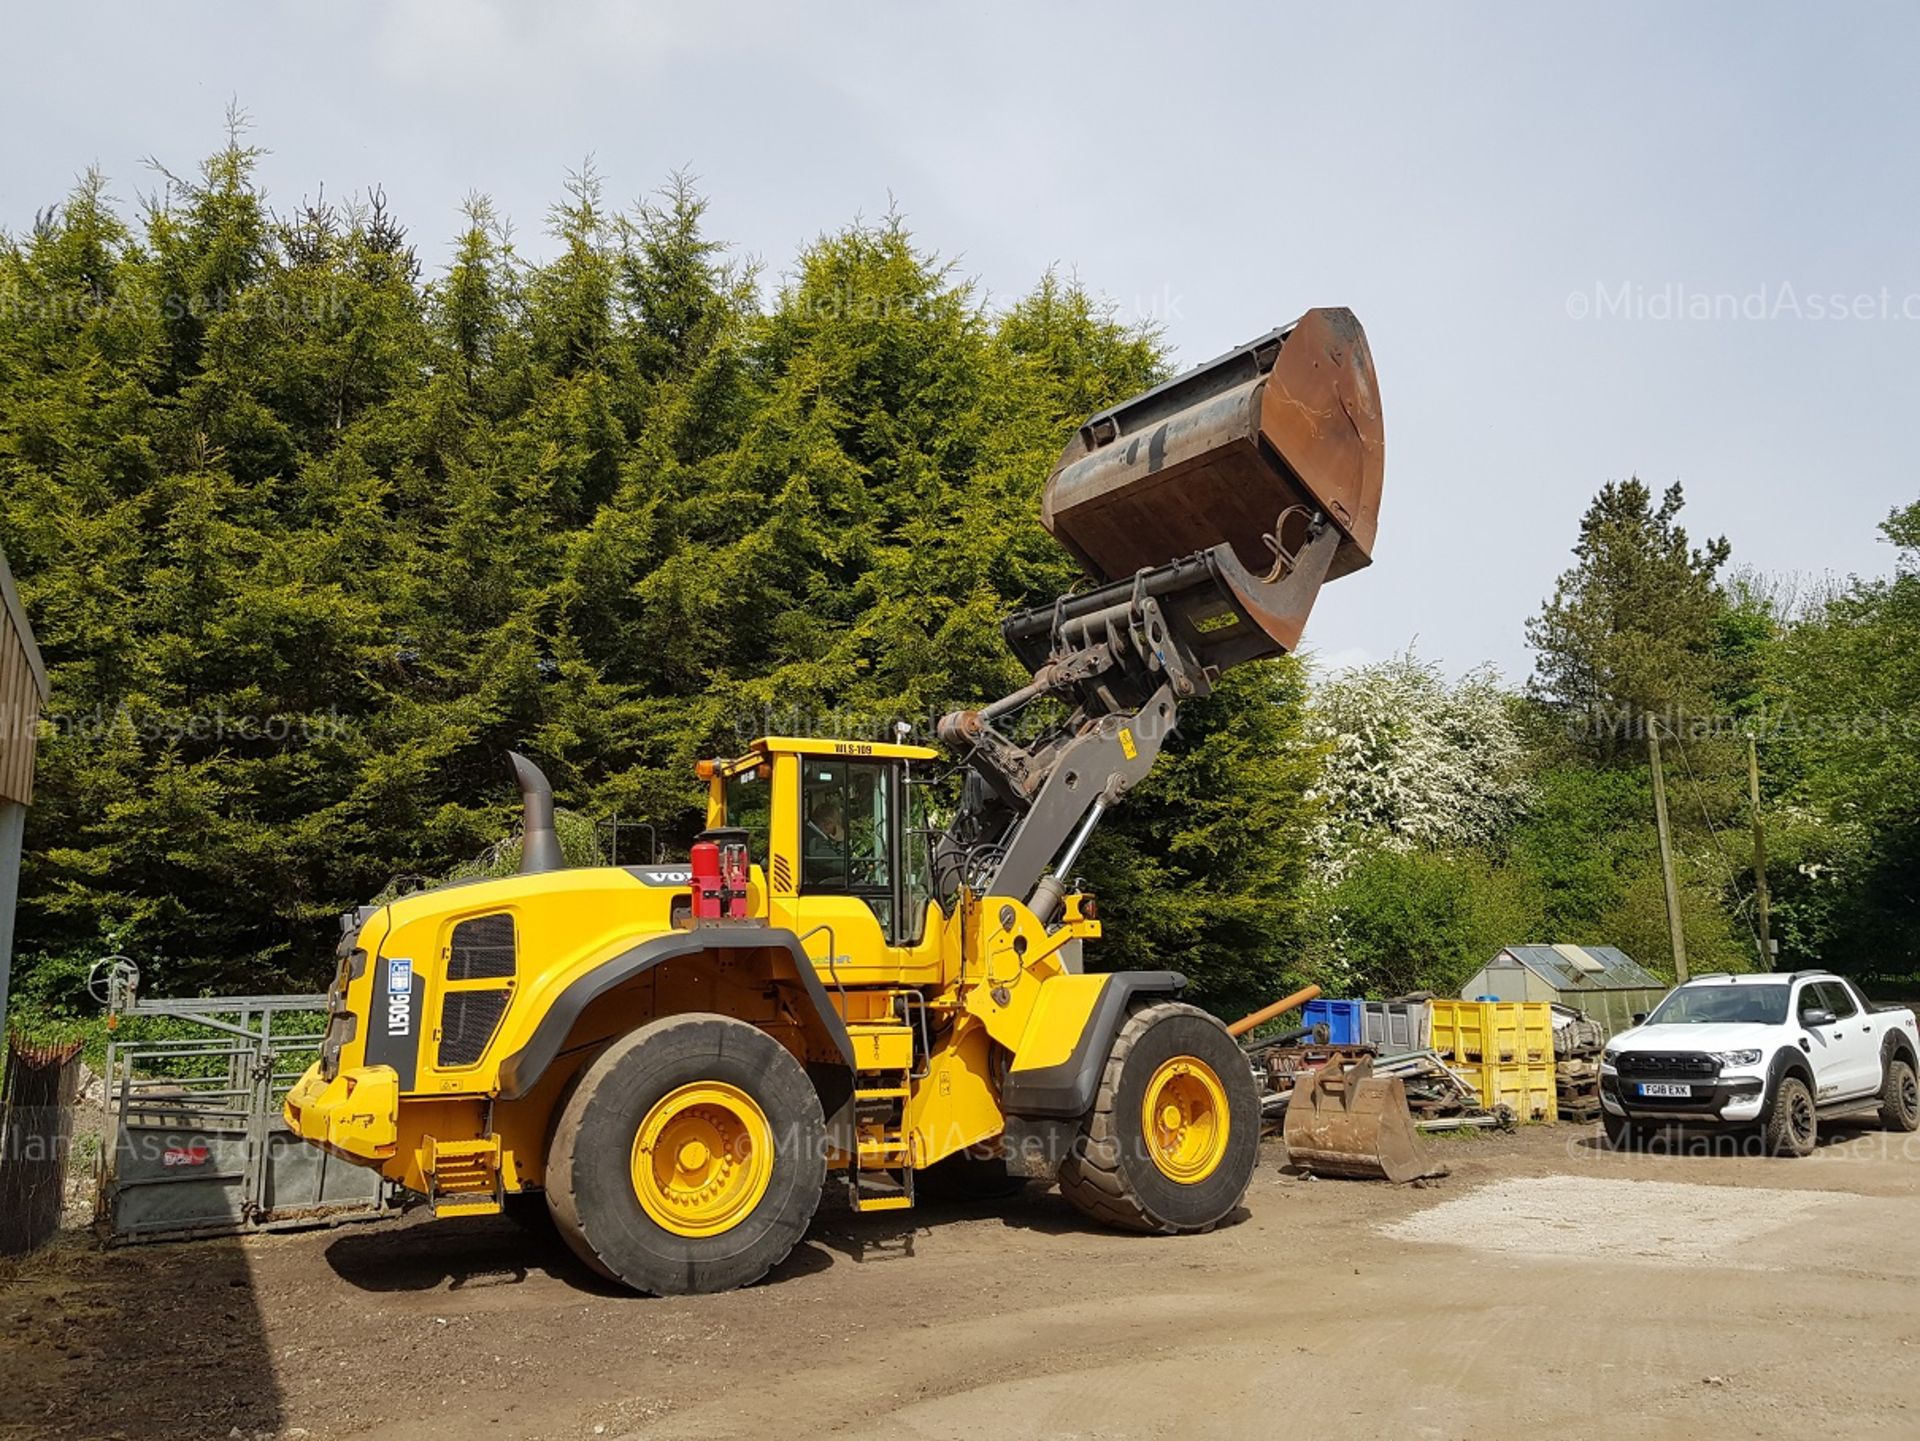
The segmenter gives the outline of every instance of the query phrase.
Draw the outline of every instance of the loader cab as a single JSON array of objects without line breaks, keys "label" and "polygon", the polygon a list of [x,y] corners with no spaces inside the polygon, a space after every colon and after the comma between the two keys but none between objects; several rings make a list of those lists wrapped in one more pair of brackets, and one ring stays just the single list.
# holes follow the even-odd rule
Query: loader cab
[{"label": "loader cab", "polygon": [[890,982],[937,965],[938,912],[934,899],[929,828],[927,773],[940,752],[912,745],[772,737],[755,741],[748,755],[713,767],[707,821],[746,829],[755,863],[765,868],[769,918],[802,934],[808,953],[837,972],[841,982]]}]

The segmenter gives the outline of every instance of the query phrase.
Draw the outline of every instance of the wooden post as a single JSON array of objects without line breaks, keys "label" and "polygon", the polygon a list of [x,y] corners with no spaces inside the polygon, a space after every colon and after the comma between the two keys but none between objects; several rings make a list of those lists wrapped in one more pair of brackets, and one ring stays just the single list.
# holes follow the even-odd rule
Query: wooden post
[{"label": "wooden post", "polygon": [[1770,929],[1770,901],[1766,871],[1766,856],[1757,760],[1757,745],[1754,735],[1748,734],[1748,770],[1753,838],[1753,862],[1759,941],[1763,970],[1772,970],[1774,965],[1774,952]]},{"label": "wooden post", "polygon": [[1657,831],[1675,971],[1676,983],[1683,984],[1689,979],[1682,919],[1670,835],[1659,743],[1656,731],[1650,721],[1648,738]]}]

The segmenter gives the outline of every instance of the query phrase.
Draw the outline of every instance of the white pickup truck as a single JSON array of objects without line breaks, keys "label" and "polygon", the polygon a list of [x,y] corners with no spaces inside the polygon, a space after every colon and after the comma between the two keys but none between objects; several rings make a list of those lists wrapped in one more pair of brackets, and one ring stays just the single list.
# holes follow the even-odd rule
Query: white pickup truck
[{"label": "white pickup truck", "polygon": [[1804,1157],[1814,1149],[1822,1116],[1877,1109],[1886,1129],[1910,1132],[1920,1129],[1920,1034],[1913,1010],[1870,1006],[1850,982],[1827,971],[1807,970],[1791,973],[1703,976],[1672,990],[1651,1015],[1609,1041],[1600,1064],[1603,1122],[1610,1145],[1631,1148],[1661,1126],[1757,1129],[1767,1151]]}]

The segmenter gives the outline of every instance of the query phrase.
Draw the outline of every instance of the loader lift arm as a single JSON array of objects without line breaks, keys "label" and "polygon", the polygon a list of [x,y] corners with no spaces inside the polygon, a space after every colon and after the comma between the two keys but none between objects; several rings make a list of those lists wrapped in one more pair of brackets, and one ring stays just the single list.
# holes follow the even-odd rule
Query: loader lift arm
[{"label": "loader lift arm", "polygon": [[[1349,310],[1317,310],[1095,417],[1082,426],[1047,482],[1042,519],[1098,584],[1007,618],[1002,634],[1034,679],[982,709],[949,713],[938,724],[939,739],[962,755],[966,774],[958,815],[935,849],[940,890],[1021,896],[1043,924],[1057,920],[1073,864],[1101,817],[1150,771],[1186,700],[1206,696],[1227,668],[1294,649],[1322,584],[1369,562],[1384,465],[1378,393],[1363,331]],[[1036,739],[1018,736],[1014,725],[1026,707],[1046,698],[1066,707],[1066,720]],[[1142,565],[1171,542],[1202,546],[1184,559]]]},{"label": "loader lift arm", "polygon": [[[968,775],[959,816],[943,842],[941,875],[961,878],[978,894],[1022,895],[1042,921],[1056,920],[1068,872],[1099,819],[1149,772],[1177,722],[1180,702],[1209,694],[1222,671],[1246,658],[1282,653],[1275,647],[1240,656],[1208,645],[1207,622],[1235,632],[1257,623],[1244,609],[1222,609],[1224,571],[1238,566],[1216,550],[1010,617],[1002,630],[1018,654],[1046,648],[1031,684],[982,709],[948,714],[938,725],[942,743],[966,751]],[[1316,516],[1310,537],[1266,598],[1276,611],[1304,619],[1338,548],[1339,533]],[[1038,740],[1023,742],[998,726],[1043,696],[1058,699],[1071,709],[1066,723]]]}]

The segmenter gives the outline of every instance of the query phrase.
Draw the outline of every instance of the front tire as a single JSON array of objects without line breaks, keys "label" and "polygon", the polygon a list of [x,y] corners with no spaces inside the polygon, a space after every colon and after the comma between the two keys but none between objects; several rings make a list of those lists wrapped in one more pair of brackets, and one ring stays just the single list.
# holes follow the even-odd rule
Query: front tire
[{"label": "front tire", "polygon": [[1817,1112],[1813,1096],[1806,1083],[1796,1075],[1785,1075],[1778,1080],[1772,1104],[1763,1127],[1763,1142],[1768,1153],[1779,1156],[1806,1157],[1816,1148],[1818,1131]]},{"label": "front tire", "polygon": [[1631,1151],[1641,1149],[1646,1141],[1645,1129],[1625,1116],[1617,1116],[1603,1108],[1602,1113],[1603,1130],[1609,1149],[1615,1151]]},{"label": "front tire", "polygon": [[826,1166],[824,1124],[818,1097],[798,1060],[765,1033],[743,1022],[715,1014],[691,1014],[654,1021],[610,1045],[583,1074],[556,1126],[547,1166],[547,1193],[556,1227],[575,1253],[599,1274],[639,1290],[661,1295],[712,1292],[748,1285],[784,1258],[802,1237],[820,1201]]},{"label": "front tire", "polygon": [[1902,1056],[1895,1055],[1887,1064],[1881,1095],[1880,1117],[1885,1130],[1910,1133],[1920,1129],[1920,1085],[1913,1064]]},{"label": "front tire", "polygon": [[1259,1094],[1243,1052],[1214,1017],[1185,1004],[1160,1002],[1133,1011],[1114,1040],[1095,1099],[1073,1151],[1059,1169],[1061,1193],[1087,1216],[1119,1229],[1164,1234],[1206,1231],[1221,1222],[1240,1204],[1257,1163],[1260,1116]]}]

